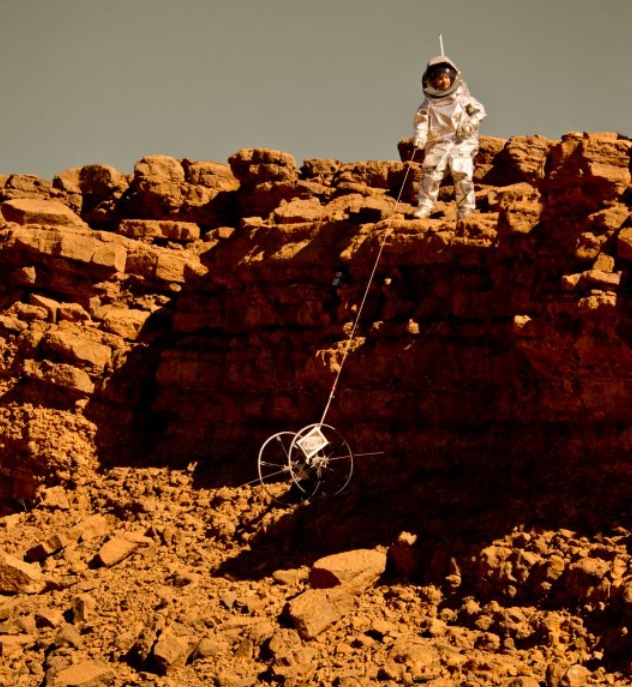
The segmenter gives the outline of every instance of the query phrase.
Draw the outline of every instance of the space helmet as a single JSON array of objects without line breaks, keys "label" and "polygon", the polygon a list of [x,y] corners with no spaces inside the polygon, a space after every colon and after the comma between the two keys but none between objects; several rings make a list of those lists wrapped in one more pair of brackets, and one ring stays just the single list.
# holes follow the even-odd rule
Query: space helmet
[{"label": "space helmet", "polygon": [[[444,56],[437,56],[429,60],[423,75],[422,80],[423,89],[425,94],[436,98],[440,98],[448,96],[455,92],[462,82],[460,70],[457,65],[448,58]],[[450,79],[450,84],[448,88],[444,90],[437,89],[433,85],[433,80],[441,74],[447,74]]]}]

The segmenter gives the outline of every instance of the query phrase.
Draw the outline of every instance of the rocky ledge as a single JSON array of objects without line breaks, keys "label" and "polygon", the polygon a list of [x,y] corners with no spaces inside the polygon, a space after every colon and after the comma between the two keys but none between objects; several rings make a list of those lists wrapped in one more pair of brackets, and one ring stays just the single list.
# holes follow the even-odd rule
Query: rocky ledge
[{"label": "rocky ledge", "polygon": [[[412,217],[421,170],[408,139],[399,143],[400,162],[306,159],[300,169],[286,152],[241,149],[225,164],[147,155],[128,176],[99,163],[59,173],[51,182],[27,175],[0,175],[0,595],[0,677],[9,685],[149,685],[394,684],[535,686],[627,684],[632,677],[630,622],[632,521],[627,507],[632,479],[632,319],[629,306],[632,253],[631,140],[613,133],[569,133],[556,142],[539,136],[483,137],[476,165],[477,212],[458,224],[448,179],[434,214],[424,221]],[[257,482],[257,454],[267,436],[318,422],[344,362],[327,418],[356,452],[353,479],[340,495],[280,507]]]}]

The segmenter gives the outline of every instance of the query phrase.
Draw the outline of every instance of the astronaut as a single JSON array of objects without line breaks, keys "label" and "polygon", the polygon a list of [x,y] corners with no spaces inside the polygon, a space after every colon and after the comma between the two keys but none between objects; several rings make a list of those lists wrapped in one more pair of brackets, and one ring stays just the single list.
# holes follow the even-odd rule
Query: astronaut
[{"label": "astronaut", "polygon": [[483,105],[472,97],[457,65],[445,56],[437,56],[429,61],[422,78],[423,89],[425,97],[414,117],[414,136],[413,141],[415,148],[426,149],[422,167],[424,172],[418,195],[418,208],[414,215],[417,219],[429,217],[436,202],[441,182],[449,169],[454,183],[458,219],[463,218],[475,209],[473,177],[473,161],[479,146],[478,134],[480,124],[486,115]]}]

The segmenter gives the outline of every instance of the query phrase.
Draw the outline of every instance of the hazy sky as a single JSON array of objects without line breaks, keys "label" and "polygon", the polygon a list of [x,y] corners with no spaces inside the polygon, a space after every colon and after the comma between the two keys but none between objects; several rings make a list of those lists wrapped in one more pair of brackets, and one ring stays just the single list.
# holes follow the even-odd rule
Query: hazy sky
[{"label": "hazy sky", "polygon": [[421,99],[420,78],[428,58],[440,53],[438,35],[442,32],[446,54],[459,64],[471,91],[489,111],[481,133],[502,137],[537,133],[558,139],[565,131],[613,131],[632,136],[632,0],[267,0],[0,0],[0,173],[33,173],[49,179],[62,170],[95,162],[111,164],[121,172],[132,172],[135,162],[147,153],[223,162],[242,147],[267,147],[292,153],[300,166],[304,158],[321,157],[343,160],[398,159],[397,142],[412,133],[411,119]]}]

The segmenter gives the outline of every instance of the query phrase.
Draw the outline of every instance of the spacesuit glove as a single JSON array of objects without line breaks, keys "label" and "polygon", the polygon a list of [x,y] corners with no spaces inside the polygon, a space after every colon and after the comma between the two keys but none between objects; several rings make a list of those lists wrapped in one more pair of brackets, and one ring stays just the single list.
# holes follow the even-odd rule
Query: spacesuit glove
[{"label": "spacesuit glove", "polygon": [[413,143],[414,147],[418,149],[422,149],[425,147],[426,143],[426,137],[419,135],[415,135],[413,138]]},{"label": "spacesuit glove", "polygon": [[474,133],[475,127],[472,123],[466,122],[458,127],[456,132],[458,140],[464,140],[470,136]]}]

